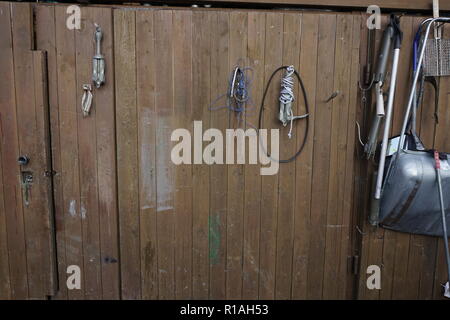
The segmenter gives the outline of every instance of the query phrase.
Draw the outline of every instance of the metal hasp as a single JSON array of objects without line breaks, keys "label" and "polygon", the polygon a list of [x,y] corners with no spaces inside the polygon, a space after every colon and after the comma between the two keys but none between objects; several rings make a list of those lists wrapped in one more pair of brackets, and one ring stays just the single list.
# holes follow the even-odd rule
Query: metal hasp
[{"label": "metal hasp", "polygon": [[101,49],[102,31],[99,25],[95,23],[95,28],[94,37],[96,45],[96,52],[93,58],[93,71],[92,80],[97,88],[101,88],[100,87],[105,81],[105,63],[103,55],[101,53]]},{"label": "metal hasp", "polygon": [[84,93],[83,93],[81,105],[83,116],[86,117],[89,115],[92,103],[93,97],[92,90],[92,86],[89,84],[83,84],[83,89]]},{"label": "metal hasp", "polygon": [[279,101],[280,101],[279,108],[279,115],[278,117],[283,126],[287,126],[288,122],[290,123],[290,129],[288,135],[290,139],[292,136],[292,131],[293,121],[298,119],[302,119],[308,116],[308,114],[303,115],[299,116],[294,116],[292,109],[292,103],[294,100],[294,91],[293,93],[294,81],[293,76],[295,72],[294,66],[287,66],[285,74],[281,80],[281,87]]},{"label": "metal hasp", "polygon": [[27,208],[29,206],[30,198],[31,188],[33,181],[33,173],[30,171],[23,171],[21,172],[22,178],[21,176],[22,180],[21,182],[24,196],[24,203]]}]

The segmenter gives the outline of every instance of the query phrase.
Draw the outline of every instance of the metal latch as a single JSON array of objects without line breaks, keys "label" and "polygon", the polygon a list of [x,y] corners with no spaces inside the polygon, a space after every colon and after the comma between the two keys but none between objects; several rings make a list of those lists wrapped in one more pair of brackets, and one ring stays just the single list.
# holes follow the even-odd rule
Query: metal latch
[{"label": "metal latch", "polygon": [[25,206],[29,207],[29,201],[32,183],[33,183],[33,176],[32,172],[28,171],[23,171],[22,173],[21,171],[22,177],[22,186],[24,197],[24,202]]}]

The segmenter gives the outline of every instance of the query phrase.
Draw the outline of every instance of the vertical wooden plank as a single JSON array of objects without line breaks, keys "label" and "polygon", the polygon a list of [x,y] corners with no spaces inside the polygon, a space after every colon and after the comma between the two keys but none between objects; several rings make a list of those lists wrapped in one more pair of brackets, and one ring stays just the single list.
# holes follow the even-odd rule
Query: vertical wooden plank
[{"label": "vertical wooden plank", "polygon": [[4,119],[12,117],[6,113],[14,106],[13,101],[14,98],[12,82],[8,83],[12,76],[12,64],[13,62],[11,54],[12,45],[11,40],[11,31],[9,9],[9,4],[0,3],[0,29],[4,31],[0,36],[0,72],[3,75],[0,80],[0,145],[0,299],[10,299],[12,296],[11,290],[10,265],[8,248],[9,248],[8,240],[7,217],[8,213],[6,209],[5,201],[8,197],[6,193],[7,184],[4,178],[8,173],[3,171],[3,160],[6,154],[9,150],[5,148],[4,125]]},{"label": "vertical wooden plank", "polygon": [[[244,214],[243,259],[242,299],[258,299],[259,283],[258,284],[259,268],[259,245],[260,223],[261,189],[261,178],[259,165],[246,165],[245,168]],[[260,99],[264,89],[264,56],[265,34],[265,14],[260,12],[248,12],[248,34],[247,39],[248,43],[247,48],[248,64],[252,69],[252,77],[251,88],[252,98],[248,105],[248,110],[246,113],[246,128],[256,127],[258,122],[258,115]]]},{"label": "vertical wooden plank", "polygon": [[[325,237],[326,217],[328,198],[327,189],[329,180],[330,170],[329,166],[330,160],[330,153],[331,131],[325,129],[315,131],[314,138],[316,143],[313,153],[313,177],[312,184],[311,217],[310,260],[308,267],[308,298],[317,299],[322,298],[323,292],[323,277],[325,257]],[[333,76],[335,51],[336,15],[320,15],[319,22],[318,62],[317,83],[322,89],[316,95],[316,106],[315,125],[323,128],[331,128],[331,104],[325,102],[329,96],[333,93]]]},{"label": "vertical wooden plank", "polygon": [[119,76],[115,78],[116,119],[117,163],[119,223],[120,244],[121,297],[125,299],[137,299],[141,297],[140,243],[139,222],[138,163],[138,141],[136,97],[136,53],[135,12],[130,10],[122,10],[116,9],[114,13],[114,43],[115,71]]},{"label": "vertical wooden plank", "polygon": [[[317,67],[318,34],[319,16],[315,14],[307,13],[302,14],[302,24],[300,62],[299,72],[302,77],[308,95],[309,109],[309,126],[308,139],[305,145],[304,150],[296,162],[296,189],[295,200],[294,233],[293,263],[292,272],[292,299],[306,299],[307,295],[307,271],[309,259],[310,223],[312,172],[314,138],[315,106]],[[304,127],[299,126],[297,129],[297,149],[303,141],[304,133]]]},{"label": "vertical wooden plank", "polygon": [[154,13],[155,33],[155,58],[158,63],[155,68],[155,74],[159,76],[155,86],[156,92],[156,111],[158,116],[158,120],[156,136],[158,143],[156,147],[156,162],[157,168],[156,172],[157,190],[157,240],[159,284],[159,299],[173,299],[175,296],[175,272],[174,267],[175,251],[174,247],[175,227],[174,198],[175,191],[174,180],[174,170],[170,155],[171,149],[170,137],[173,125],[173,38],[172,11],[166,10],[159,10]]},{"label": "vertical wooden plank", "polygon": [[[66,261],[67,266],[76,265],[80,267],[82,276],[81,283],[81,289],[70,290],[68,293],[68,299],[80,299],[84,298],[85,287],[84,278],[84,268],[82,240],[83,238],[80,205],[80,191],[78,147],[77,120],[77,112],[79,112],[79,101],[77,101],[77,88],[79,85],[76,80],[75,32],[66,28],[66,7],[55,7],[55,19],[57,58],[58,99],[59,113],[61,156],[61,173],[63,204],[65,237]],[[62,282],[64,285],[67,275],[66,274]]]},{"label": "vertical wooden plank", "polygon": [[[260,245],[260,264],[259,287],[259,299],[273,299],[275,296],[275,287],[276,243],[278,196],[278,175],[262,176],[261,189],[262,189],[261,200],[261,222]],[[264,83],[267,84],[272,72],[282,65],[282,48],[283,16],[275,13],[266,13],[265,40],[265,58]],[[275,77],[271,84],[266,97],[264,108],[264,124],[263,128],[267,129],[276,128],[280,128],[276,117],[279,106],[278,96],[279,98],[279,77]],[[269,150],[270,143],[267,148]]]},{"label": "vertical wooden plank", "polygon": [[[353,183],[355,192],[354,196],[352,212],[352,225],[354,228],[351,233],[353,249],[349,258],[359,252],[360,265],[360,269],[363,270],[367,263],[368,257],[367,251],[370,245],[369,236],[364,236],[359,230],[366,228],[365,215],[365,211],[364,206],[366,202],[364,193],[365,189],[365,185],[362,180],[366,177],[366,172],[362,167],[366,165],[362,158],[363,146],[358,142],[356,146],[354,155],[355,165],[355,175]],[[366,23],[366,15],[360,12],[359,16],[361,17],[358,27],[361,31],[360,37],[361,49],[358,54],[361,67],[358,71],[358,81],[362,82],[363,76],[362,71],[367,62],[368,29]],[[361,90],[358,89],[356,99],[354,103],[357,105],[355,117],[355,121],[360,124],[361,130],[361,135],[365,135],[366,127],[365,115],[371,107],[364,108]],[[365,275],[360,273],[356,277],[357,284],[355,284],[358,299],[367,299],[365,295],[366,294]],[[371,102],[367,105],[371,106]],[[378,291],[375,292],[378,296]]]},{"label": "vertical wooden plank", "polygon": [[[27,154],[30,158],[37,155],[35,136],[36,126],[33,75],[33,64],[31,52],[32,46],[31,40],[32,34],[32,30],[31,9],[29,4],[11,4],[12,35],[14,66],[14,77],[16,96],[17,132],[19,143],[19,154]],[[42,208],[39,202],[29,199],[29,204],[23,206],[24,229],[27,265],[28,289],[29,298],[39,298],[43,290],[41,277],[42,265],[39,260],[39,251],[41,248],[41,242],[37,240],[39,222],[34,212],[40,212]],[[35,161],[24,169],[33,173],[33,179],[38,173],[38,166]],[[25,92],[30,92],[33,94],[22,94]]]},{"label": "vertical wooden plank", "polygon": [[[345,198],[343,201],[343,224],[348,226],[347,232],[343,232],[341,236],[340,270],[341,275],[338,281],[342,288],[339,298],[352,299],[356,296],[356,291],[357,277],[351,274],[348,257],[350,257],[354,254],[354,250],[356,246],[356,240],[353,236],[355,227],[353,216],[354,208],[354,201],[357,191],[354,187],[354,183],[357,167],[355,159],[356,149],[359,143],[356,131],[356,124],[358,105],[359,101],[358,96],[358,87],[350,85],[349,94],[349,106],[347,132],[346,159],[344,190]],[[350,53],[351,57],[350,78],[350,84],[358,82],[360,71],[360,64],[361,34],[360,26],[362,21],[360,14],[353,14],[352,37],[351,49]]]},{"label": "vertical wooden plank", "polygon": [[[193,296],[194,299],[207,299],[209,295],[209,251],[208,234],[209,228],[208,221],[210,205],[210,167],[205,164],[194,164],[192,170],[193,198],[193,276],[192,280]],[[210,101],[211,57],[211,28],[212,24],[210,15],[206,12],[194,11],[192,19],[193,20],[192,33],[193,37],[192,50],[192,85],[193,91],[192,95],[193,121],[202,121],[203,131],[210,127],[210,112],[209,114]]]},{"label": "vertical wooden plank", "polygon": [[[0,163],[0,299],[6,300],[11,298],[11,287],[9,269],[8,237],[7,233],[6,222],[6,216],[4,200],[3,167],[1,160]],[[0,159],[2,158],[3,148],[2,144],[0,144]],[[3,101],[0,101],[0,105],[4,106],[3,105]]]},{"label": "vertical wooden plank", "polygon": [[[396,232],[394,242],[388,242],[385,246],[395,246],[395,258],[393,266],[394,270],[393,276],[392,299],[409,299],[411,293],[404,289],[407,283],[410,279],[407,278],[407,269],[409,257],[411,235],[398,232]],[[401,124],[403,120],[404,108],[407,102],[410,84],[411,66],[411,52],[405,48],[400,54],[398,71],[399,75],[397,80],[398,90],[397,92],[403,92],[406,94],[400,95],[396,95],[393,122],[393,128],[394,132],[399,133],[401,129]],[[403,35],[403,43],[405,44],[412,43],[414,36],[412,33],[412,17],[401,17],[401,27],[404,32]]]},{"label": "vertical wooden plank", "polygon": [[0,69],[2,76],[0,79],[0,121],[2,154],[3,184],[4,199],[8,249],[10,279],[11,299],[24,299],[28,297],[28,290],[27,267],[24,228],[24,221],[22,207],[22,193],[19,181],[20,173],[17,163],[17,156],[19,153],[19,148],[16,107],[14,72],[13,47],[11,16],[11,8],[9,3],[0,3],[0,9],[1,17],[0,21],[1,27],[4,31],[0,33]]},{"label": "vertical wooden plank", "polygon": [[42,290],[39,294],[39,298],[44,298],[55,294],[57,287],[55,233],[52,188],[52,182],[50,173],[52,170],[51,164],[50,143],[49,118],[48,93],[47,75],[46,54],[41,51],[33,51],[32,53],[35,106],[35,119],[36,123],[35,136],[36,154],[34,157],[37,167],[37,171],[35,183],[35,194],[39,195],[34,200],[41,205],[39,215],[35,210],[34,214],[38,216],[35,228],[37,229],[35,242],[40,242],[40,250],[37,262],[42,264],[39,276],[42,282]]},{"label": "vertical wooden plank", "polygon": [[326,223],[325,246],[324,280],[323,297],[326,299],[336,299],[340,297],[340,291],[345,289],[345,281],[340,282],[335,279],[341,279],[346,277],[346,266],[343,266],[344,273],[340,265],[341,259],[341,255],[346,255],[346,252],[341,252],[342,242],[348,242],[348,238],[342,235],[347,234],[349,226],[344,223],[344,218],[348,213],[343,211],[342,205],[346,197],[352,196],[344,193],[345,187],[345,179],[347,132],[348,125],[350,77],[351,59],[352,30],[353,18],[350,14],[337,16],[336,29],[334,74],[334,87],[333,92],[338,92],[338,96],[329,102],[332,106],[331,139],[330,161],[329,166],[330,174],[328,186],[328,202]]},{"label": "vertical wooden plank", "polygon": [[[48,98],[50,118],[49,122],[51,134],[51,150],[53,175],[53,197],[55,221],[56,243],[58,274],[59,284],[64,283],[66,278],[65,231],[62,187],[61,174],[61,161],[59,117],[57,67],[56,37],[55,24],[55,7],[51,6],[35,5],[35,33],[36,49],[45,51],[47,58],[47,68]],[[60,285],[54,299],[67,299],[67,287],[64,285]]]},{"label": "vertical wooden plank", "polygon": [[[385,287],[382,282],[385,281],[389,287],[391,282],[387,280],[391,273],[387,272],[384,268],[383,260],[384,254],[383,250],[384,242],[383,238],[385,233],[385,229],[370,226],[368,222],[368,215],[371,199],[372,186],[373,166],[367,162],[362,154],[363,150],[359,148],[357,154],[359,157],[359,163],[358,174],[355,180],[355,189],[359,191],[357,196],[362,198],[361,202],[355,210],[355,215],[362,215],[362,217],[355,216],[356,223],[360,226],[354,234],[362,238],[361,251],[360,255],[361,263],[359,275],[359,298],[368,299],[380,299],[380,290],[369,290],[366,285],[367,276],[366,272],[368,265],[376,265],[381,266],[382,278],[381,292]],[[371,124],[375,98],[372,93],[372,101],[366,106],[367,110],[362,110],[358,116],[359,123],[369,128]],[[360,48],[367,48],[367,35],[368,31],[364,14],[361,20],[361,29],[364,30],[362,37],[365,42]],[[377,32],[375,38],[375,55],[378,52],[382,35],[382,32]],[[388,20],[388,16],[382,16],[381,21],[382,30],[387,24]],[[367,50],[361,50],[361,61],[366,61]],[[390,260],[393,251],[391,249],[386,256]],[[365,122],[364,116],[366,112],[369,119]],[[363,137],[368,132],[362,132]]]},{"label": "vertical wooden plank", "polygon": [[154,30],[153,11],[136,11],[136,46],[137,80],[137,99],[139,135],[138,139],[139,155],[139,201],[141,245],[141,273],[142,299],[156,299],[158,295],[157,243],[156,208],[156,131],[157,119],[155,109],[155,60],[153,56],[155,52],[154,43]]},{"label": "vertical wooden plank", "polygon": [[[93,106],[95,119],[96,137],[96,158],[98,193],[98,212],[100,240],[101,291],[103,299],[116,299],[120,298],[119,285],[119,262],[118,224],[116,171],[116,156],[114,100],[114,90],[115,78],[113,52],[113,23],[112,8],[97,8],[91,7],[90,11],[91,23],[99,24],[103,32],[101,48],[106,64],[105,68],[106,82],[94,93]],[[86,38],[93,37],[93,28]],[[89,52],[94,52],[93,46]]]},{"label": "vertical wooden plank", "polygon": [[[182,164],[175,167],[175,192],[174,199],[175,221],[175,298],[180,299],[188,299],[192,297],[192,196],[193,189],[192,182],[192,166]],[[192,12],[188,11],[173,11],[173,55],[174,80],[174,122],[174,128],[190,128],[192,124]]]},{"label": "vertical wooden plank", "polygon": [[[296,185],[295,181],[296,171],[295,161],[281,164],[279,169],[278,200],[276,255],[276,274],[275,299],[291,299],[292,267],[294,220],[294,215],[295,191]],[[301,34],[301,15],[297,14],[283,14],[283,46],[282,65],[287,66],[292,65],[299,72],[299,57]],[[298,120],[293,123],[294,128],[292,138],[287,137],[290,129],[289,123],[286,127],[281,127],[280,132],[280,159],[287,159],[293,156],[297,151],[297,127],[305,128],[305,120]],[[294,77],[295,84],[294,91],[295,99],[292,104],[292,108],[294,115],[300,115],[300,106],[303,105],[303,94],[299,89],[298,80]]]},{"label": "vertical wooden plank", "polygon": [[[227,205],[228,209],[227,222],[227,256],[226,293],[227,299],[240,299],[242,296],[242,264],[243,236],[243,208],[244,194],[241,187],[245,185],[244,174],[244,166],[236,164],[228,164],[228,190]],[[247,63],[246,54],[247,56],[247,14],[243,12],[230,12],[230,53],[229,60],[230,66],[235,66],[240,61],[245,64]],[[241,126],[238,122],[236,113],[230,113],[230,128],[235,129]]]},{"label": "vertical wooden plank", "polygon": [[[41,299],[45,298],[47,294],[53,292],[53,286],[48,281],[52,280],[53,270],[53,256],[54,252],[51,241],[52,235],[50,221],[51,217],[50,181],[47,175],[49,162],[47,150],[49,139],[46,129],[46,116],[47,112],[46,93],[45,61],[42,52],[32,52],[33,42],[32,43],[33,30],[32,13],[30,4],[13,4],[11,9],[13,25],[12,29],[14,60],[15,67],[16,107],[18,122],[18,132],[20,154],[27,155],[30,159],[30,163],[22,167],[22,171],[28,171],[32,174],[33,180],[25,196],[24,218],[28,279],[28,290],[30,298]],[[22,94],[27,91],[30,94]]]},{"label": "vertical wooden plank", "polygon": [[[96,106],[92,105],[89,116],[84,116],[80,109],[80,102],[84,93],[83,84],[92,84],[92,57],[95,52],[94,31],[95,29],[94,22],[91,16],[91,8],[84,6],[81,10],[81,15],[84,21],[83,27],[75,33],[77,97],[77,114],[79,165],[80,195],[79,216],[80,214],[83,229],[82,234],[84,264],[85,294],[85,299],[99,299],[101,296],[101,285],[100,252],[98,200],[97,162],[96,115]],[[98,90],[94,90],[93,94],[96,96]]]},{"label": "vertical wooden plank", "polygon": [[[226,277],[227,213],[227,190],[228,182],[226,178],[228,175],[228,166],[225,164],[213,164],[210,169],[210,204],[209,227],[209,270],[210,274],[209,285],[210,289],[209,294],[209,298],[214,299],[226,299]],[[210,23],[211,32],[214,36],[211,37],[210,76],[210,98],[211,104],[218,99],[217,105],[210,107],[216,107],[223,104],[223,96],[227,91],[227,81],[230,72],[229,63],[229,17],[228,12],[220,11],[209,13],[211,18]],[[229,110],[225,108],[211,110],[210,119],[211,127],[219,129],[223,134],[228,126],[228,120]],[[196,75],[197,69],[194,69],[193,79]],[[193,96],[195,102],[197,98]],[[192,68],[196,68],[194,64]]]}]

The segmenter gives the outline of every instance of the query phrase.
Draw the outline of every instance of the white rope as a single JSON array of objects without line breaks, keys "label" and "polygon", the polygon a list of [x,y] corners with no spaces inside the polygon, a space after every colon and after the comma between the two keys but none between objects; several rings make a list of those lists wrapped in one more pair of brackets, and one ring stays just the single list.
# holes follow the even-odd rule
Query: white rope
[{"label": "white rope", "polygon": [[293,66],[289,66],[287,69],[286,73],[283,77],[281,81],[281,88],[279,100],[281,102],[284,104],[294,101],[294,94],[293,90],[294,82],[293,75],[295,70]]},{"label": "white rope", "polygon": [[289,109],[288,114],[289,112],[290,122],[290,128],[288,133],[288,137],[290,140],[292,136],[293,120],[293,114],[292,109]]},{"label": "white rope", "polygon": [[[294,66],[290,65],[287,69],[286,73],[281,80],[281,89],[280,94],[279,101],[284,104],[292,103],[294,100],[294,90],[293,92],[294,82],[293,75],[295,70]],[[290,127],[288,135],[289,139],[292,137],[293,117],[292,109],[290,107],[288,111],[288,116],[290,119]]]}]

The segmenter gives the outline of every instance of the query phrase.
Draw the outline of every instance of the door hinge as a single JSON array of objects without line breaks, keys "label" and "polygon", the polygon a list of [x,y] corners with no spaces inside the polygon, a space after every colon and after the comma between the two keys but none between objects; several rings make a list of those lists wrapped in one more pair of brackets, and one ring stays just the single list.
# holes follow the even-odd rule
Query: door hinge
[{"label": "door hinge", "polygon": [[353,256],[349,256],[348,259],[348,272],[352,274],[353,275],[358,275],[360,266],[360,259],[359,255],[355,255]]}]

